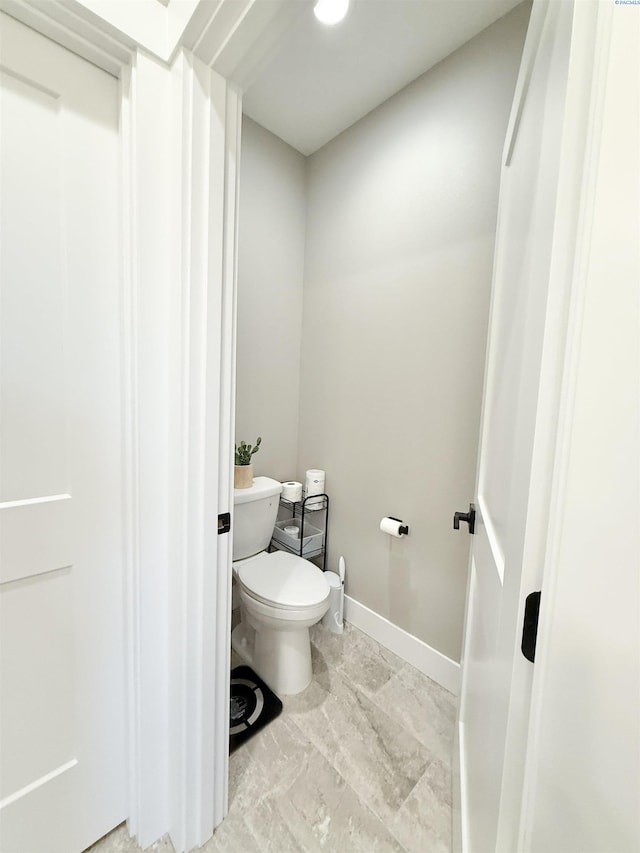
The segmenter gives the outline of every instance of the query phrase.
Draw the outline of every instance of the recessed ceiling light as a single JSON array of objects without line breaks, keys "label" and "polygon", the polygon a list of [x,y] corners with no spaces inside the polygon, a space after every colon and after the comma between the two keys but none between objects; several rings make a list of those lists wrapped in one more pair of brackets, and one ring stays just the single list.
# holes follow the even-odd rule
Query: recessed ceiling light
[{"label": "recessed ceiling light", "polygon": [[346,15],[349,5],[349,0],[317,0],[314,9],[314,14],[318,20],[327,25],[332,25],[341,21]]}]

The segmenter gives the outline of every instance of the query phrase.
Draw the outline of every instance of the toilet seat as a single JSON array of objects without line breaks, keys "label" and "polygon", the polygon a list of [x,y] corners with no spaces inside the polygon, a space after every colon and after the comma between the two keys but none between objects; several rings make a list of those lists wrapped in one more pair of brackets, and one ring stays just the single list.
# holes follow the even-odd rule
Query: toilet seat
[{"label": "toilet seat", "polygon": [[316,607],[324,603],[329,595],[329,584],[322,571],[310,562],[290,553],[282,551],[276,551],[270,554],[263,553],[235,565],[237,577],[245,593],[259,603],[282,610],[298,611]]}]

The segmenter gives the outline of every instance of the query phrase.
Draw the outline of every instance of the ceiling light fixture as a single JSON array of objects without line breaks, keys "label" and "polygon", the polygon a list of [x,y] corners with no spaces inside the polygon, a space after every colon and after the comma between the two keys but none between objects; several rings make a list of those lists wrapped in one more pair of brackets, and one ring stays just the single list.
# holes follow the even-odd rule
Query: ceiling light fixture
[{"label": "ceiling light fixture", "polygon": [[345,16],[348,10],[349,4],[349,0],[317,0],[314,9],[314,14],[318,20],[327,25],[333,25],[341,21]]}]

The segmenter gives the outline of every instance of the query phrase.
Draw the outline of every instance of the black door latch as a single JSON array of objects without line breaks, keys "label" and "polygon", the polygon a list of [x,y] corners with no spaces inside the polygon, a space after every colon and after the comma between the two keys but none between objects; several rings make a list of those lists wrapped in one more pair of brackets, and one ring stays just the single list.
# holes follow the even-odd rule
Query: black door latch
[{"label": "black door latch", "polygon": [[457,530],[459,529],[460,521],[468,523],[469,527],[469,533],[474,535],[475,527],[475,517],[476,513],[474,504],[470,502],[468,513],[456,512],[454,513],[453,528]]},{"label": "black door latch", "polygon": [[231,517],[229,512],[223,513],[218,516],[218,535],[224,534],[229,532],[231,528]]},{"label": "black door latch", "polygon": [[541,591],[537,591],[530,594],[526,597],[525,604],[521,649],[523,654],[526,659],[533,663],[535,659],[536,646],[541,596]]}]

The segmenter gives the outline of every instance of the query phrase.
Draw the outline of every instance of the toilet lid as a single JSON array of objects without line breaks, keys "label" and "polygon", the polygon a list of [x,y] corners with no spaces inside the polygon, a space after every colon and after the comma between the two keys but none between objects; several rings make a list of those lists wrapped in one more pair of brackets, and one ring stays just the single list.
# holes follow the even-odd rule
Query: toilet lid
[{"label": "toilet lid", "polygon": [[238,577],[245,589],[253,596],[266,603],[282,607],[304,607],[316,605],[324,601],[329,593],[329,585],[322,571],[310,562],[290,553],[282,551],[276,551],[250,560],[238,567]]}]

